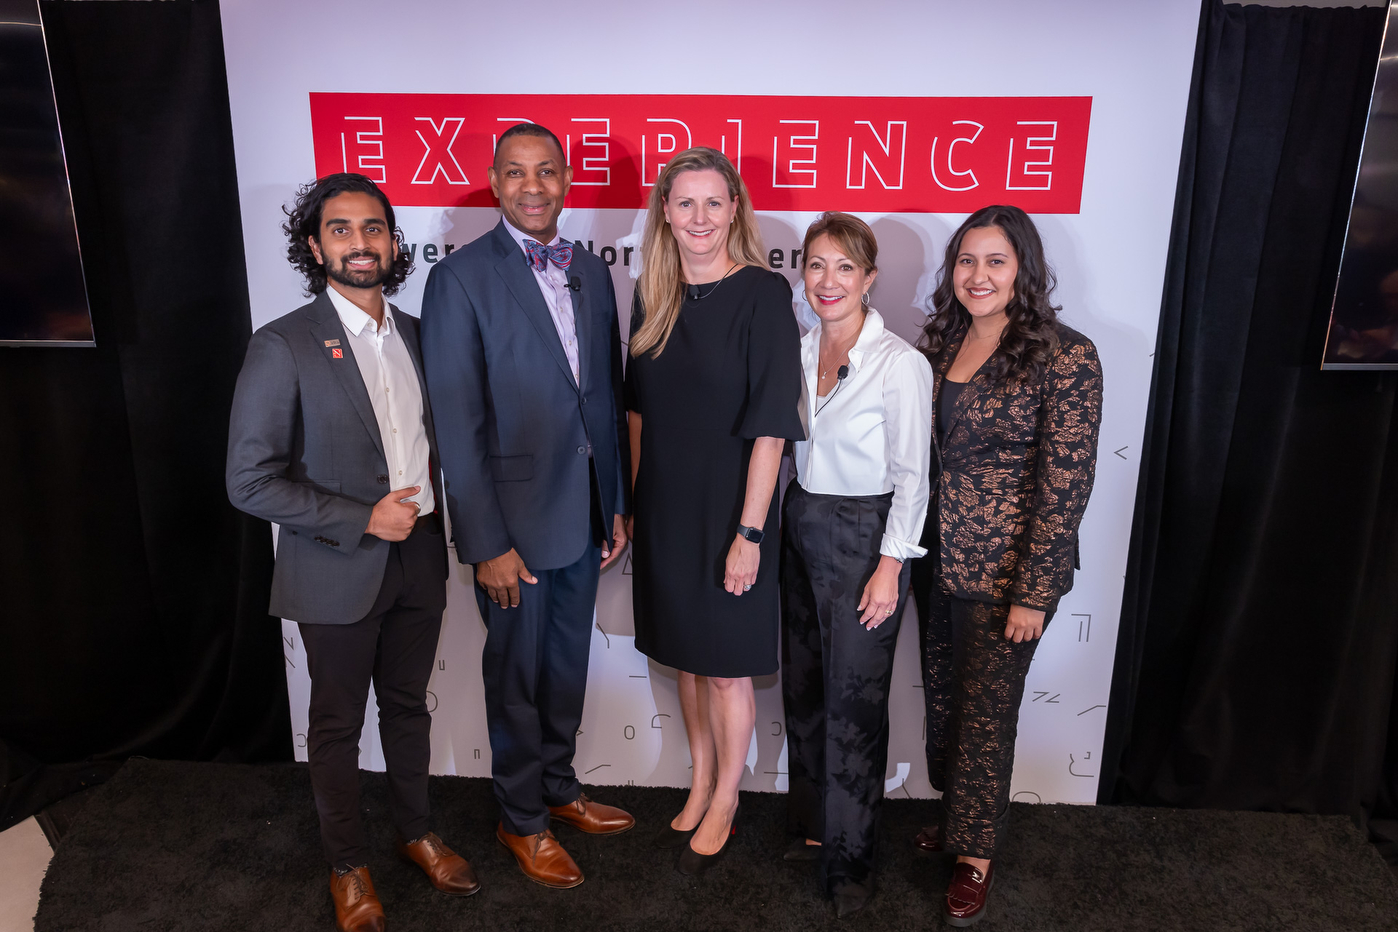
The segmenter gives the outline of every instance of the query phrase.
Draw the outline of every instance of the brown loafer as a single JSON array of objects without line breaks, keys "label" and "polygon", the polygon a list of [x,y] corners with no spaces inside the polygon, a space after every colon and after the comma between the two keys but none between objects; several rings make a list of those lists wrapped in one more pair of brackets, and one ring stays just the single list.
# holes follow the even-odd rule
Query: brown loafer
[{"label": "brown loafer", "polygon": [[384,932],[386,927],[384,911],[374,889],[367,866],[362,866],[342,875],[331,870],[330,887],[336,915],[336,929],[340,932]]},{"label": "brown loafer", "polygon": [[433,833],[429,833],[410,843],[398,840],[397,849],[401,857],[419,866],[439,891],[453,896],[469,896],[480,890],[480,885],[469,862],[454,852]]},{"label": "brown loafer", "polygon": [[549,808],[552,818],[562,821],[588,834],[609,835],[625,832],[634,826],[635,820],[630,814],[618,808],[597,803],[591,800],[582,792],[574,803],[563,806]]},{"label": "brown loafer", "polygon": [[550,831],[524,836],[509,834],[499,824],[496,834],[497,839],[512,853],[525,876],[539,884],[555,888],[570,888],[581,884],[584,879],[582,872]]},{"label": "brown loafer", "polygon": [[935,824],[922,828],[916,836],[913,843],[919,853],[939,853],[944,851],[940,836],[940,826]]},{"label": "brown loafer", "polygon": [[948,923],[954,927],[968,927],[983,918],[988,894],[994,882],[994,864],[984,873],[967,863],[961,862],[955,865],[944,901],[944,912]]}]

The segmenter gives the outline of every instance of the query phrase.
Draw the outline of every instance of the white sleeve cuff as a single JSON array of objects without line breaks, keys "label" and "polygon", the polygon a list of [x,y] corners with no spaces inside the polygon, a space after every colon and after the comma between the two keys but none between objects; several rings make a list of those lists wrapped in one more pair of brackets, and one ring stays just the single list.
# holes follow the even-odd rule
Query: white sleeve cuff
[{"label": "white sleeve cuff", "polygon": [[890,556],[902,562],[912,559],[923,557],[928,553],[927,549],[884,533],[880,549],[880,554]]}]

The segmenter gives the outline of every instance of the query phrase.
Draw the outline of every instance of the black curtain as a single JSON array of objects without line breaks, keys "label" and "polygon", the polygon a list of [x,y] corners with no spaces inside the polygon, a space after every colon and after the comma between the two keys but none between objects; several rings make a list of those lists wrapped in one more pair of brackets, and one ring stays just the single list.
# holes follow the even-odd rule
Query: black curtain
[{"label": "black curtain", "polygon": [[41,3],[97,340],[97,349],[0,349],[0,434],[6,438],[0,480],[9,490],[0,518],[0,770],[0,829],[110,769],[92,764],[137,754],[170,758],[236,760],[291,759],[291,743],[279,626],[266,612],[272,558],[269,527],[231,508],[222,483],[230,397],[251,330],[219,11],[211,0],[167,2]]},{"label": "black curtain", "polygon": [[1101,802],[1349,814],[1361,823],[1394,785],[1393,750],[1385,773],[1398,643],[1398,423],[1393,412],[1398,373],[1320,372],[1319,363],[1385,16],[1383,8],[1279,9],[1205,3],[1186,130],[1107,731]]}]

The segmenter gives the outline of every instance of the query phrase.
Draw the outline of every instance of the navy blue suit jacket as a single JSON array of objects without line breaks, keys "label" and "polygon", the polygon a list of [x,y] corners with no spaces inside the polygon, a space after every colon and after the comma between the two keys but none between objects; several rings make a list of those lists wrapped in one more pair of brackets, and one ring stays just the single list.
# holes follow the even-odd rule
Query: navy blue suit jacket
[{"label": "navy blue suit jacket", "polygon": [[456,550],[459,562],[472,564],[497,557],[514,547],[530,570],[555,569],[574,564],[593,541],[591,506],[593,474],[587,453],[590,444],[603,520],[610,535],[613,515],[629,513],[629,445],[622,394],[622,349],[614,288],[607,264],[583,248],[575,248],[568,275],[581,286],[572,292],[579,349],[581,386],[574,380],[554,323],[523,251],[504,228],[504,219],[490,232],[443,258],[429,273],[422,308],[422,349]]}]

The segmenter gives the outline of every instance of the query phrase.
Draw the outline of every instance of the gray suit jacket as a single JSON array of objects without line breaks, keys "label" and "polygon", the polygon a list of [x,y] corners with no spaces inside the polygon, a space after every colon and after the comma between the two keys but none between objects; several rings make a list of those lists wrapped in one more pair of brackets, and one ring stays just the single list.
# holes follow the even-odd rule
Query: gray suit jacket
[{"label": "gray suit jacket", "polygon": [[611,272],[602,260],[576,244],[569,273],[579,349],[581,384],[576,383],[549,311],[524,254],[500,222],[493,230],[435,263],[428,278],[422,305],[423,352],[440,435],[447,504],[460,563],[479,563],[515,548],[531,571],[566,567],[580,558],[592,539],[591,508],[594,491],[608,535],[615,515],[629,512],[629,445],[622,394],[622,346]]},{"label": "gray suit jacket", "polygon": [[[232,504],[247,513],[280,525],[269,612],[281,617],[305,623],[351,624],[366,616],[379,593],[390,543],[364,533],[374,504],[393,489],[377,421],[346,333],[330,299],[323,293],[312,302],[262,327],[252,336],[237,383],[230,424],[225,484]],[[443,502],[437,471],[436,441],[423,373],[417,320],[393,307],[392,314],[415,365],[422,396],[436,502]],[[443,579],[447,568],[444,542],[441,557]]]}]

